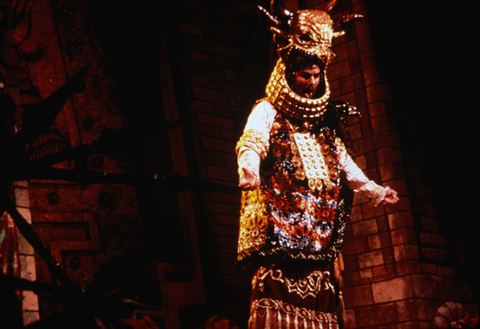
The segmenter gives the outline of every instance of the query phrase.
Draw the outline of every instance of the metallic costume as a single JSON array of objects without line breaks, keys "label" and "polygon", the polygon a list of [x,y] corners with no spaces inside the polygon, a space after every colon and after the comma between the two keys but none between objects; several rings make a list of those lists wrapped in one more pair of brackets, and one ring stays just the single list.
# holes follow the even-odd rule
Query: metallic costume
[{"label": "metallic costume", "polygon": [[[336,290],[331,279],[332,264],[337,257],[342,245],[345,226],[351,210],[352,190],[356,190],[378,202],[382,201],[388,188],[384,188],[367,179],[354,162],[346,125],[345,116],[358,114],[353,107],[343,102],[329,102],[330,92],[325,70],[335,54],[330,50],[332,39],[344,33],[332,31],[334,23],[328,14],[331,5],[325,10],[299,11],[294,14],[282,9],[272,0],[271,13],[259,6],[260,13],[271,25],[280,56],[266,89],[267,97],[257,102],[250,115],[243,134],[236,147],[240,176],[244,175],[244,168],[254,173],[261,183],[257,189],[243,191],[242,197],[238,254],[238,264],[254,264],[258,269],[254,275],[249,328],[338,328]],[[296,94],[289,83],[289,68],[296,62],[317,57],[321,71],[321,79],[314,98],[306,98]],[[351,15],[343,18],[343,23],[359,16]]]}]

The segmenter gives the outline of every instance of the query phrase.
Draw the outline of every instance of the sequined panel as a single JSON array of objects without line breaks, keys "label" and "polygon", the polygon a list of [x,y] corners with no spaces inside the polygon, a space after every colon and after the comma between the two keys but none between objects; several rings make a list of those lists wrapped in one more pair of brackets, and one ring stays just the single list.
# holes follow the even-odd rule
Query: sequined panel
[{"label": "sequined panel", "polygon": [[289,259],[325,260],[335,256],[341,246],[344,222],[338,220],[340,214],[345,219],[343,208],[340,204],[340,181],[336,148],[339,143],[335,132],[323,122],[292,122],[278,113],[270,133],[269,148],[267,156],[261,163],[260,171],[261,187],[256,190],[243,193],[242,201],[238,258],[240,262],[255,256],[276,256]]}]

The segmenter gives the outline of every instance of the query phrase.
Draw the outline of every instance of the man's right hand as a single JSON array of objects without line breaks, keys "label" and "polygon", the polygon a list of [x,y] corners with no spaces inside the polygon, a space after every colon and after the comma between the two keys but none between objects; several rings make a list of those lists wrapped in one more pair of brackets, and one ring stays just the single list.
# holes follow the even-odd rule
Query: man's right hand
[{"label": "man's right hand", "polygon": [[239,187],[243,188],[244,189],[250,190],[258,188],[260,184],[260,181],[257,175],[252,171],[248,169],[242,167],[239,180]]}]

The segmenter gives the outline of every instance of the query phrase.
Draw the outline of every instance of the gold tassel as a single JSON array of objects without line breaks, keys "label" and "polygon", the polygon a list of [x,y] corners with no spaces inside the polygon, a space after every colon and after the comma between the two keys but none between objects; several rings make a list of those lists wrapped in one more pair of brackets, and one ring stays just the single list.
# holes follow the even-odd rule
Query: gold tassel
[{"label": "gold tassel", "polygon": [[341,329],[345,326],[344,325],[346,318],[345,308],[344,304],[343,295],[341,291],[339,291],[338,294],[338,303],[339,301],[338,310],[338,315],[337,313],[338,319],[338,325],[339,329]]},{"label": "gold tassel", "polygon": [[271,318],[270,311],[269,309],[265,309],[266,314],[265,315],[265,328],[268,329],[274,329],[272,325],[272,320]]}]

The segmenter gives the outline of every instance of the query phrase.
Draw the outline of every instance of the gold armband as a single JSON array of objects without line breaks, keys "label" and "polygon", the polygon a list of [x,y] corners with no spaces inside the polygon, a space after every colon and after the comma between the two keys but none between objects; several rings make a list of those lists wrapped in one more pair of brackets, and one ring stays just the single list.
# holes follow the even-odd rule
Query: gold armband
[{"label": "gold armband", "polygon": [[238,142],[235,148],[237,155],[241,147],[247,147],[253,150],[259,155],[261,159],[264,159],[267,155],[268,150],[269,146],[268,140],[265,135],[261,132],[256,130],[250,129],[244,132],[244,133]]}]

